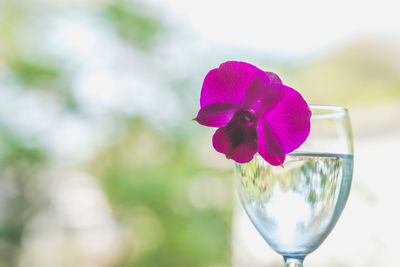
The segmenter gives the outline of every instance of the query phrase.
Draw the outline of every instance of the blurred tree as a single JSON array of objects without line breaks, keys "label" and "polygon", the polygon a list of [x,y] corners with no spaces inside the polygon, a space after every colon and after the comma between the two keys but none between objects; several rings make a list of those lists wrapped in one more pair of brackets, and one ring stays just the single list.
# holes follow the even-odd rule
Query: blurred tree
[{"label": "blurred tree", "polygon": [[306,63],[293,69],[290,75],[293,79],[292,84],[296,84],[296,88],[300,88],[310,103],[320,103],[336,105],[348,106],[372,104],[400,98],[400,66],[394,58],[399,54],[399,50],[398,46],[392,47],[382,41],[360,40],[344,47],[324,57]]},{"label": "blurred tree", "polygon": [[19,257],[19,253],[23,240],[23,234],[26,223],[34,214],[45,207],[46,199],[43,193],[43,188],[37,178],[40,172],[47,165],[47,159],[45,154],[40,148],[30,147],[25,144],[6,129],[0,128],[0,194],[0,266],[17,266]]},{"label": "blurred tree", "polygon": [[[170,135],[154,130],[145,123],[138,120],[130,121],[128,131],[112,146],[102,152],[93,162],[92,170],[101,180],[119,219],[122,223],[127,235],[127,243],[126,254],[118,266],[198,266],[225,265],[229,263],[230,248],[229,244],[230,228],[230,203],[228,199],[223,207],[210,207],[202,209],[190,202],[190,183],[198,173],[206,170],[193,156],[196,152],[189,148],[187,136]],[[219,176],[225,187],[230,188],[230,175],[213,168],[210,172]],[[201,201],[207,202],[207,195],[203,194]],[[194,190],[203,190],[201,187]]]},{"label": "blurred tree", "polygon": [[155,14],[155,10],[147,7],[137,1],[127,0],[116,0],[118,1],[113,1],[104,6],[103,11],[104,16],[114,28],[119,35],[127,42],[141,49],[148,50],[155,45],[156,38],[160,36],[164,27],[162,20],[159,18],[159,14]]},{"label": "blurred tree", "polygon": [[[230,176],[221,170],[204,168],[194,156],[197,152],[188,143],[193,132],[167,128],[155,130],[153,125],[147,123],[144,115],[127,115],[122,112],[112,111],[112,117],[123,125],[119,128],[115,128],[107,141],[108,145],[90,161],[90,169],[101,181],[122,230],[126,233],[123,254],[116,266],[170,266],[174,267],[228,265],[230,261],[230,199],[225,188],[230,188]],[[33,45],[32,42],[42,41],[48,28],[44,27],[49,21],[48,16],[56,17],[68,11],[66,2],[53,7],[51,1],[40,1],[6,0],[0,2],[0,84],[4,89],[3,93],[11,94],[14,102],[22,101],[18,96],[30,93],[39,98],[49,95],[50,104],[63,107],[62,112],[54,115],[61,120],[67,115],[78,119],[95,120],[85,112],[79,94],[74,93],[73,86],[77,74],[68,63],[48,51],[40,45]],[[33,216],[41,210],[48,208],[48,188],[41,183],[40,174],[57,161],[49,150],[40,145],[51,129],[34,134],[15,125],[19,123],[8,119],[15,111],[6,107],[0,110],[0,192],[5,192],[0,199],[0,266],[18,266],[24,239],[24,231]],[[158,45],[159,38],[165,35],[165,24],[155,10],[137,1],[122,1],[92,3],[98,12],[90,11],[91,6],[81,7],[81,12],[97,16],[98,21],[105,21],[125,45],[146,57],[152,57],[150,51]],[[187,117],[188,84],[192,84],[191,77],[179,76],[169,81],[173,88],[168,88],[182,103],[182,111]],[[197,174],[204,171],[217,174],[219,178],[211,179],[206,178],[199,180],[207,182],[197,187]],[[155,76],[161,80],[169,74],[161,71]],[[191,199],[193,193],[197,194],[197,200]],[[104,107],[100,114],[108,114]],[[215,190],[209,189],[216,184]],[[55,122],[50,127],[57,127]],[[41,9],[34,8],[40,4]],[[52,11],[47,13],[42,10]]]}]

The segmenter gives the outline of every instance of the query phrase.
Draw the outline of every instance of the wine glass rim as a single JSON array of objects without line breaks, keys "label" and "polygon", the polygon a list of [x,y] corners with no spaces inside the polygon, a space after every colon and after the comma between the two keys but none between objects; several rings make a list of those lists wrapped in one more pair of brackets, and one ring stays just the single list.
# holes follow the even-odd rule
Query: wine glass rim
[{"label": "wine glass rim", "polygon": [[339,106],[324,105],[318,104],[310,104],[309,107],[312,111],[312,114],[311,119],[326,119],[337,118],[346,116],[348,112],[347,108]]}]

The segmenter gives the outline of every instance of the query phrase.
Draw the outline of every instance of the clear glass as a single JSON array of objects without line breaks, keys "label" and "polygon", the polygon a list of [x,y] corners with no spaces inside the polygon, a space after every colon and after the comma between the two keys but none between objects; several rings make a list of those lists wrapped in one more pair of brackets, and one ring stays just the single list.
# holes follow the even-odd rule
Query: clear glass
[{"label": "clear glass", "polygon": [[312,112],[310,134],[305,143],[295,151],[287,155],[283,166],[272,166],[257,154],[251,162],[243,164],[235,164],[236,183],[242,204],[251,220],[259,232],[271,247],[283,256],[287,267],[301,267],[305,256],[316,249],[324,240],[333,228],[342,212],[348,197],[351,185],[353,169],[353,147],[351,127],[347,109],[340,107],[316,105],[309,105]]}]

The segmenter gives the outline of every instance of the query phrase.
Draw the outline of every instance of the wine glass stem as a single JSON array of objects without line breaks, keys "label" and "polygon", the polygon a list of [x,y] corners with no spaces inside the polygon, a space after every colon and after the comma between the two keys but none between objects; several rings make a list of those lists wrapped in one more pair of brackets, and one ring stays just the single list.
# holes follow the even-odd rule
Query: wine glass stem
[{"label": "wine glass stem", "polygon": [[285,267],[303,267],[303,259],[293,258],[285,258],[287,257],[284,258],[285,262]]}]

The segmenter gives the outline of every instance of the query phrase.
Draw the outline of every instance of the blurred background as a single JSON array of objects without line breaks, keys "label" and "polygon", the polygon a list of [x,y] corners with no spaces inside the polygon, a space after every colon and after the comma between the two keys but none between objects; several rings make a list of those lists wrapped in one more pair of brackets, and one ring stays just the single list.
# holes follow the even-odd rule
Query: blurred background
[{"label": "blurred background", "polygon": [[396,211],[400,202],[398,162],[400,145],[400,27],[397,2],[388,0],[372,1],[351,0],[330,2],[313,0],[308,1],[144,0],[0,0],[0,266],[59,267],[81,266],[156,267],[240,267],[283,266],[283,261],[258,235],[238,204],[232,184],[232,163],[213,150],[210,140],[214,130],[199,126],[191,120],[197,113],[202,82],[207,72],[226,60],[242,60],[279,74],[285,83],[301,92],[309,103],[339,105],[349,107],[353,125],[355,148],[355,168],[352,191],[346,208],[333,232],[317,251],[306,257],[305,266],[349,267],[354,266],[396,266],[395,256],[398,249],[400,219]]}]

